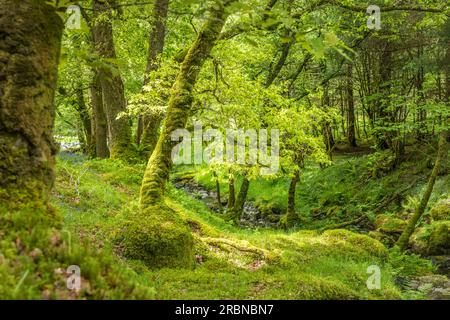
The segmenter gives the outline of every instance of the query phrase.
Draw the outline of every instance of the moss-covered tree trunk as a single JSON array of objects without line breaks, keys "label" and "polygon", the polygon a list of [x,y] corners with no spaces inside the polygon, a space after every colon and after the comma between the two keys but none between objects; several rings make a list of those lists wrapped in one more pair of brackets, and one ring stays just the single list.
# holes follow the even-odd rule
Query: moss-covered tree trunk
[{"label": "moss-covered tree trunk", "polygon": [[296,168],[290,182],[288,192],[287,210],[285,216],[282,220],[282,225],[286,228],[288,228],[294,225],[299,221],[299,217],[295,209],[295,204],[296,188],[300,178],[300,170]]},{"label": "moss-covered tree trunk", "polygon": [[415,212],[409,221],[405,229],[402,233],[396,244],[403,252],[407,248],[410,238],[415,228],[417,223],[422,216],[425,210],[431,195],[445,155],[448,152],[449,148],[447,140],[448,135],[448,131],[444,131],[440,133],[439,139],[439,143],[438,152],[434,167],[430,176],[427,187],[419,205],[416,209]]},{"label": "moss-covered tree trunk", "polygon": [[357,145],[356,140],[355,117],[354,99],[353,88],[353,76],[352,74],[353,68],[352,64],[348,64],[347,77],[346,83],[347,115],[348,122],[347,131],[347,136],[348,142],[351,147],[356,147]]},{"label": "moss-covered tree trunk", "polygon": [[[156,0],[153,9],[151,28],[149,39],[149,44],[146,69],[144,79],[144,86],[148,85],[149,81],[149,74],[159,68],[158,57],[163,51],[165,41],[166,29],[166,21],[168,13],[169,0]],[[146,146],[146,150],[150,155],[157,143],[160,125],[162,120],[160,116],[145,115],[139,117],[136,135],[136,141],[139,145],[141,142]]]},{"label": "moss-covered tree trunk", "polygon": [[250,183],[249,179],[245,176],[244,175],[243,180],[241,186],[232,211],[233,219],[234,221],[239,222],[242,215],[242,214],[247,197],[249,187]]},{"label": "moss-covered tree trunk", "polygon": [[46,201],[54,180],[54,156],[57,150],[57,146],[53,138],[52,132],[55,112],[53,101],[57,78],[57,69],[60,51],[61,36],[63,25],[61,18],[57,15],[54,8],[39,0],[0,0],[0,114],[0,202],[7,201],[12,203],[19,198]]},{"label": "moss-covered tree trunk", "polygon": [[98,73],[94,69],[94,74],[91,85],[90,89],[90,93],[93,116],[95,140],[95,153],[96,157],[101,158],[109,158],[109,151],[107,142],[108,136],[108,125],[106,115],[104,111],[102,91],[101,83],[100,78]]},{"label": "moss-covered tree trunk", "polygon": [[216,190],[216,196],[218,208],[220,213],[222,212],[222,205],[221,196],[220,183],[219,178],[216,172],[214,170],[213,175],[215,180]]},{"label": "moss-covered tree trunk", "polygon": [[228,199],[227,206],[228,210],[230,210],[234,207],[235,201],[235,182],[234,175],[230,172],[229,176],[229,180],[228,184],[229,186]]},{"label": "moss-covered tree trunk", "polygon": [[[110,140],[109,149],[112,158],[127,158],[132,154],[131,143],[131,129],[128,117],[124,116],[117,118],[120,113],[126,111],[126,104],[123,81],[119,72],[112,72],[111,68],[103,67],[98,69],[103,93],[103,103],[108,122]],[[93,10],[95,19],[93,29],[95,48],[98,54],[104,59],[116,59],[116,55],[113,37],[111,10],[110,1],[102,0],[93,0]]]},{"label": "moss-covered tree trunk", "polygon": [[[82,86],[82,83],[77,84],[76,93],[75,91],[76,97],[75,108],[78,114],[82,127],[81,134],[83,137],[84,145],[82,148],[84,152],[93,157],[95,153],[95,146],[93,136],[91,120],[91,117],[85,101],[84,94]],[[80,144],[83,145],[83,141],[80,141]]]},{"label": "moss-covered tree trunk", "polygon": [[172,150],[176,142],[172,141],[170,135],[174,130],[184,128],[186,124],[190,111],[193,98],[192,92],[197,80],[198,75],[202,66],[210,54],[221,31],[227,17],[226,4],[233,2],[229,0],[222,3],[216,3],[210,10],[209,15],[204,25],[200,31],[194,43],[189,50],[181,66],[175,82],[171,90],[171,95],[169,101],[167,114],[162,131],[155,149],[150,158],[145,172],[140,195],[140,202],[141,208],[153,205],[161,200],[163,195],[166,183],[169,177],[169,172],[172,166],[171,155]]}]

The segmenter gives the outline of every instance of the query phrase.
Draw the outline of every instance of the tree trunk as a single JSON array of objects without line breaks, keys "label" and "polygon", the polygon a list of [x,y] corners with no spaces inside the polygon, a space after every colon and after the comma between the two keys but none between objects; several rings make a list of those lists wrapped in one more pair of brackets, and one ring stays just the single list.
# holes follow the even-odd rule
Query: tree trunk
[{"label": "tree trunk", "polygon": [[296,215],[295,210],[295,203],[296,187],[299,180],[300,174],[299,170],[295,170],[294,175],[291,180],[289,187],[288,196],[287,215],[292,214]]},{"label": "tree trunk", "polygon": [[19,199],[28,201],[33,200],[46,202],[54,180],[54,156],[58,149],[52,134],[55,112],[53,101],[57,78],[57,72],[63,23],[53,7],[40,0],[0,0],[1,13],[0,18],[0,84],[0,202],[15,204]]},{"label": "tree trunk", "polygon": [[235,204],[233,208],[233,219],[238,222],[239,222],[243,211],[244,205],[246,201],[250,182],[247,177],[244,176]]},{"label": "tree trunk", "polygon": [[161,201],[172,165],[171,156],[172,149],[177,142],[172,141],[170,136],[173,131],[185,127],[190,111],[193,98],[192,92],[195,85],[201,68],[208,57],[221,31],[227,17],[225,5],[232,2],[227,0],[224,4],[216,5],[210,9],[210,14],[198,35],[196,40],[189,50],[181,66],[175,82],[171,90],[171,94],[164,126],[155,149],[150,158],[144,176],[140,194],[140,204],[141,208],[153,205]]},{"label": "tree trunk", "polygon": [[80,142],[81,146],[84,142],[83,152],[89,154],[87,155],[93,156],[95,147],[92,143],[93,139],[92,136],[91,117],[85,102],[84,95],[81,82],[76,89],[76,102],[75,107],[81,122],[82,129],[80,134],[82,134],[83,138]]},{"label": "tree trunk", "polygon": [[92,108],[93,112],[95,140],[95,145],[96,157],[101,158],[109,158],[109,151],[107,142],[108,134],[108,128],[107,119],[104,111],[103,100],[103,96],[100,78],[98,73],[95,70],[90,90]]},{"label": "tree trunk", "polygon": [[[144,86],[148,85],[149,79],[149,74],[153,71],[157,70],[159,66],[158,57],[163,51],[165,41],[166,27],[166,22],[169,4],[169,0],[156,0],[153,10],[152,23],[149,39],[149,44],[146,69],[144,79]],[[148,154],[152,153],[157,143],[159,130],[162,119],[158,116],[144,115],[138,117],[138,122],[136,138],[136,142],[140,145],[142,137],[142,142],[145,146]]]},{"label": "tree trunk", "polygon": [[353,69],[352,64],[348,65],[347,81],[346,85],[347,97],[347,120],[348,118],[347,134],[348,142],[351,147],[356,147],[357,145],[356,141],[355,128],[355,110],[354,105],[353,82],[352,71]]},{"label": "tree trunk", "polygon": [[227,206],[228,210],[230,210],[234,207],[235,201],[235,184],[234,175],[231,173],[230,172],[229,179],[229,192]]},{"label": "tree trunk", "polygon": [[[110,68],[102,67],[99,70],[100,78],[103,94],[103,101],[108,123],[110,139],[110,154],[112,158],[121,158],[126,159],[132,154],[131,145],[131,129],[128,117],[124,116],[117,118],[120,113],[126,111],[126,104],[123,81],[118,71],[113,73]],[[116,59],[111,18],[111,8],[107,1],[97,0],[93,0],[93,7],[94,17],[97,19],[93,28],[94,40],[96,50],[102,59]]]},{"label": "tree trunk", "polygon": [[222,208],[221,195],[220,184],[219,179],[216,172],[214,171],[213,173],[215,180],[216,187],[217,201],[218,206],[220,214],[221,212],[222,214]]},{"label": "tree trunk", "polygon": [[423,214],[425,210],[432,192],[444,158],[444,156],[448,151],[448,144],[447,139],[449,132],[447,131],[440,132],[438,152],[435,164],[430,177],[428,183],[426,190],[422,198],[420,203],[411,219],[409,221],[405,229],[398,240],[396,244],[402,252],[406,249],[408,245],[410,237],[414,231],[417,223]]}]

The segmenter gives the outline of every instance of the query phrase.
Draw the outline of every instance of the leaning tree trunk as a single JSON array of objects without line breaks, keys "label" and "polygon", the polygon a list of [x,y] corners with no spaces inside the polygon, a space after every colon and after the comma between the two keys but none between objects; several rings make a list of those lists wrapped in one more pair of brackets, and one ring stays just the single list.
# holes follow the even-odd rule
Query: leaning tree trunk
[{"label": "leaning tree trunk", "polygon": [[440,132],[438,153],[433,170],[429,179],[427,187],[419,205],[415,211],[414,215],[412,217],[409,221],[405,229],[398,240],[396,244],[399,247],[401,251],[404,251],[407,247],[411,236],[414,231],[416,225],[420,218],[422,217],[431,195],[445,155],[448,151],[449,147],[448,144],[447,139],[449,132],[447,131]]},{"label": "leaning tree trunk", "polygon": [[[100,67],[99,70],[101,84],[103,92],[103,101],[109,127],[110,141],[109,150],[112,158],[120,158],[125,159],[132,154],[131,147],[131,129],[128,117],[124,116],[118,118],[119,114],[126,111],[126,103],[123,82],[119,72],[113,72],[107,67]],[[113,38],[113,33],[111,19],[111,8],[107,1],[98,0],[94,0],[93,5],[94,17],[97,19],[93,28],[94,40],[96,50],[102,59],[116,59],[116,55]]]},{"label": "leaning tree trunk", "polygon": [[[161,200],[165,189],[165,185],[169,177],[169,172],[172,166],[171,155],[172,150],[176,142],[172,141],[170,135],[174,130],[184,128],[188,118],[193,98],[192,92],[197,80],[198,75],[202,66],[210,54],[221,31],[227,17],[225,4],[217,4],[210,10],[210,14],[198,35],[196,40],[187,54],[181,66],[176,80],[171,90],[171,94],[164,126],[155,149],[150,158],[145,172],[140,195],[140,202],[141,208],[153,205]],[[232,3],[228,0],[226,4]]]},{"label": "leaning tree trunk", "polygon": [[40,0],[0,0],[0,73],[0,203],[14,203],[20,199],[46,202],[54,180],[54,155],[58,150],[52,134],[55,112],[53,101],[57,78],[57,72],[63,23],[53,7]]},{"label": "leaning tree trunk", "polygon": [[95,151],[96,157],[101,158],[109,158],[109,151],[107,142],[108,134],[108,125],[106,115],[104,111],[103,100],[103,96],[100,78],[98,72],[94,69],[94,74],[91,85],[90,89],[91,103],[92,107],[94,124],[95,144]]},{"label": "leaning tree trunk", "polygon": [[[149,74],[158,69],[159,65],[158,60],[159,56],[163,51],[165,41],[166,29],[166,22],[169,4],[169,0],[156,0],[153,9],[152,22],[149,40],[147,63],[144,80],[144,88],[149,82]],[[151,154],[157,142],[161,119],[160,115],[145,115],[143,116],[139,116],[136,137],[137,144],[143,143],[146,147],[146,151]]]},{"label": "leaning tree trunk", "polygon": [[240,189],[233,208],[232,213],[233,219],[234,221],[239,222],[244,208],[245,200],[246,202],[250,182],[247,177],[244,176]]}]

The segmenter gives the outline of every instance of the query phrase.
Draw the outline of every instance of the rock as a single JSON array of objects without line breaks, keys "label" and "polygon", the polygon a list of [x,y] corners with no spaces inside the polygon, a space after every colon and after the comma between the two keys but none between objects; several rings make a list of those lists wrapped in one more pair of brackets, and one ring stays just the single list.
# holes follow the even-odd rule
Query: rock
[{"label": "rock", "polygon": [[410,244],[413,251],[424,256],[433,255],[446,255],[450,254],[450,221],[437,221],[416,230],[413,234],[410,240]]},{"label": "rock", "polygon": [[432,208],[429,212],[433,220],[433,221],[437,221],[450,220],[450,198],[439,203]]},{"label": "rock", "polygon": [[383,233],[390,234],[401,234],[401,233],[406,226],[407,222],[394,216],[385,214],[381,214],[383,215],[378,215],[375,220],[375,226],[377,230]]},{"label": "rock", "polygon": [[431,275],[429,276],[424,276],[413,279],[408,285],[410,290],[419,291],[425,293],[428,299],[433,300],[450,300],[450,280],[446,276],[440,275]]}]

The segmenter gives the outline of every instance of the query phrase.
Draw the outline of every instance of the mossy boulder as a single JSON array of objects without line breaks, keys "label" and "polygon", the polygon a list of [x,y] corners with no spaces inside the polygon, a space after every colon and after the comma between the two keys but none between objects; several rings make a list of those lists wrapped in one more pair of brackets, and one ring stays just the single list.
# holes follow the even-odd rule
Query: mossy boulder
[{"label": "mossy boulder", "polygon": [[450,254],[450,221],[439,221],[437,222],[432,222],[431,224],[421,228],[418,228],[412,236],[410,240],[410,244],[413,251],[422,255],[443,255]]},{"label": "mossy boulder", "polygon": [[439,203],[430,210],[429,213],[433,220],[433,221],[437,221],[450,220],[450,198]]},{"label": "mossy boulder", "polygon": [[147,208],[132,217],[121,226],[120,233],[114,240],[118,245],[122,254],[129,259],[135,259],[143,261],[146,265],[152,268],[173,267],[190,267],[193,263],[193,246],[194,242],[188,225],[179,217],[178,213],[163,204]]},{"label": "mossy boulder", "polygon": [[348,230],[342,229],[337,229],[333,230],[324,231],[323,236],[327,241],[331,242],[334,246],[339,247],[338,252],[347,252],[356,253],[362,256],[369,256],[376,257],[381,259],[385,259],[388,255],[388,251],[386,247],[380,242],[368,236],[352,232]]},{"label": "mossy boulder", "polygon": [[295,212],[288,212],[279,219],[279,226],[285,229],[288,229],[294,226],[299,225],[301,224],[302,220],[300,216]]},{"label": "mossy boulder", "polygon": [[375,226],[377,230],[383,233],[388,234],[399,234],[403,231],[407,224],[407,222],[394,216],[385,214],[381,214],[383,215],[378,215],[375,220]]}]

